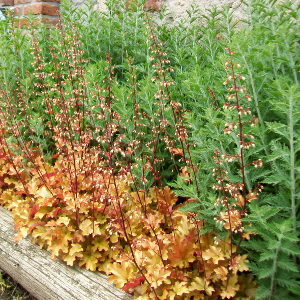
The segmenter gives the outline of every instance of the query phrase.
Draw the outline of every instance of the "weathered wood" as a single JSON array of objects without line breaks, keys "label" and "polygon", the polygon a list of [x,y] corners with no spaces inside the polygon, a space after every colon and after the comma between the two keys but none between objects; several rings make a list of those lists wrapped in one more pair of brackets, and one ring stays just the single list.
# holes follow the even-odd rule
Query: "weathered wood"
[{"label": "weathered wood", "polygon": [[83,268],[75,267],[70,267],[58,260],[52,261],[50,252],[41,249],[36,245],[32,244],[30,237],[23,239],[18,243],[12,241],[16,234],[11,213],[0,206],[0,267],[18,282],[31,294],[39,300],[73,300],[77,299],[84,300],[131,300],[132,296],[118,289],[109,283],[106,276],[98,272],[90,272]]}]

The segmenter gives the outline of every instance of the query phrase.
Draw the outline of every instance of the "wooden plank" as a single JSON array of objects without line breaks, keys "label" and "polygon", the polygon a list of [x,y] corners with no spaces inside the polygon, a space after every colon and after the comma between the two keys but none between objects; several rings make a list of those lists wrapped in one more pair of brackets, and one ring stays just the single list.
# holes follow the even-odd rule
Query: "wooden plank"
[{"label": "wooden plank", "polygon": [[16,236],[16,232],[13,227],[13,218],[10,212],[0,206],[0,267],[18,282],[31,294],[39,300],[111,300],[131,300],[132,296],[118,289],[109,283],[106,276],[98,272],[92,272],[78,266],[72,267],[67,266],[64,262],[52,260],[50,252],[41,249],[36,245],[32,244],[30,236],[17,243],[12,240]]}]

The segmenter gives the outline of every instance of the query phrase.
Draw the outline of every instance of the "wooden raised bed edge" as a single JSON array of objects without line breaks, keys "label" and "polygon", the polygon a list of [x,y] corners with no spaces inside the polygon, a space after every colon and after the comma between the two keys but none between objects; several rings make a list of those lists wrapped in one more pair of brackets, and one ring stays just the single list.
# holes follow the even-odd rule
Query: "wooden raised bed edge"
[{"label": "wooden raised bed edge", "polygon": [[77,266],[71,267],[62,262],[57,259],[56,261],[52,260],[50,252],[39,248],[39,246],[31,243],[31,237],[24,238],[17,244],[13,239],[16,234],[14,227],[13,218],[10,211],[0,207],[0,267],[18,282],[33,296],[40,300],[103,300],[133,300],[132,296],[117,288],[107,281],[107,277],[99,272],[92,272]]}]

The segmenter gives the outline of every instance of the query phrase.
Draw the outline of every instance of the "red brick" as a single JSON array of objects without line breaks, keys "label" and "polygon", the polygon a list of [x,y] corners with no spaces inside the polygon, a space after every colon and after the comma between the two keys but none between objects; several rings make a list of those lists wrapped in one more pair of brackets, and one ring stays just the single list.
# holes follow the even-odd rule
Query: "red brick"
[{"label": "red brick", "polygon": [[136,5],[137,5],[137,4],[135,0],[127,0],[126,3],[126,8],[129,8],[132,2],[133,3]]},{"label": "red brick", "polygon": [[14,0],[3,0],[4,4],[4,5],[13,6],[14,4]]},{"label": "red brick", "polygon": [[28,5],[24,7],[24,15],[27,15],[31,13],[34,14],[42,14],[42,8],[43,4],[31,4],[33,5]]},{"label": "red brick", "polygon": [[[24,18],[23,18],[16,20],[15,23],[16,26],[29,28],[30,27],[28,19]],[[33,25],[37,25],[38,24],[38,20],[34,20]]]},{"label": "red brick", "polygon": [[147,10],[148,11],[153,11],[160,10],[160,5],[161,5],[160,1],[154,0],[147,0],[144,5],[143,8]]},{"label": "red brick", "polygon": [[31,0],[14,0],[14,4],[28,3],[30,3]]},{"label": "red brick", "polygon": [[60,13],[58,11],[58,7],[57,5],[43,4],[42,9],[42,13],[43,15],[56,16]]},{"label": "red brick", "polygon": [[49,25],[49,27],[54,27],[59,23],[59,19],[57,18],[49,18],[43,17],[42,20],[43,23],[47,25]]},{"label": "red brick", "polygon": [[[59,19],[57,18],[51,18],[42,16],[39,18],[35,19],[33,25],[35,25],[39,24],[39,20],[40,20],[48,27],[52,27],[56,26],[59,22]],[[30,26],[29,22],[27,18],[20,18],[15,21],[15,25],[20,27],[24,27],[29,28]]]},{"label": "red brick", "polygon": [[17,16],[21,14],[22,14],[22,7],[20,6],[16,6],[18,7],[14,7],[14,15]]},{"label": "red brick", "polygon": [[35,0],[35,2],[58,2],[58,3],[62,1],[58,0]]},{"label": "red brick", "polygon": [[28,15],[31,11],[34,14],[40,14],[54,16],[58,15],[58,6],[54,5],[47,4],[43,4],[39,3],[40,4],[34,4],[25,6],[24,9],[24,15]]}]

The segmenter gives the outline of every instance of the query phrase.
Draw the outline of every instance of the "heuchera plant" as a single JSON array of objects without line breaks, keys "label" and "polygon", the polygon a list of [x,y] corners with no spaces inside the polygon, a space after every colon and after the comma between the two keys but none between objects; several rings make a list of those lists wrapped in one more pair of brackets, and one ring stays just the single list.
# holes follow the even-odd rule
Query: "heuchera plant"
[{"label": "heuchera plant", "polygon": [[[256,117],[244,122],[240,116],[251,114],[241,103],[240,93],[245,88],[238,86],[230,51],[230,60],[227,65],[231,72],[226,83],[234,81],[227,99],[237,101],[225,106],[237,111],[238,122],[227,122],[225,133],[238,128],[239,152],[236,156],[222,155],[217,149],[215,160],[216,189],[221,192],[217,205],[221,204],[220,220],[228,232],[226,239],[218,239],[218,232],[201,233],[204,223],[199,215],[181,212],[178,208],[178,199],[168,186],[164,186],[160,171],[164,166],[164,157],[160,151],[166,149],[175,169],[186,179],[186,184],[193,182],[199,191],[188,139],[188,130],[180,103],[172,100],[169,88],[172,82],[167,73],[173,70],[164,66],[169,63],[147,15],[146,21],[154,70],[153,85],[158,86],[151,116],[139,102],[137,78],[130,57],[128,61],[129,79],[131,83],[132,123],[128,128],[118,109],[117,97],[114,93],[115,85],[114,70],[108,54],[106,65],[108,75],[103,83],[95,83],[92,88],[86,80],[81,48],[74,24],[67,33],[59,26],[61,35],[60,48],[50,47],[51,62],[45,62],[36,39],[32,37],[35,72],[31,78],[32,89],[29,93],[20,82],[17,94],[19,105],[16,109],[11,98],[16,95],[1,89],[1,154],[1,204],[12,210],[18,233],[16,241],[30,234],[43,247],[52,252],[52,259],[58,257],[72,266],[75,260],[81,265],[92,271],[100,271],[110,275],[109,280],[120,288],[134,294],[139,299],[207,299],[249,299],[255,294],[255,286],[246,264],[247,256],[238,254],[241,239],[250,235],[244,232],[243,218],[246,213],[246,202],[256,199],[260,188],[247,193],[244,180],[246,166],[243,151],[253,144],[246,140],[252,137],[243,131],[247,124],[256,124]],[[29,106],[37,113],[41,105],[40,117],[44,122],[43,132],[53,141],[55,154],[47,161],[30,125]],[[241,184],[227,183],[226,172],[222,168],[223,161],[238,160],[243,180]],[[23,115],[23,121],[14,121],[19,109]],[[29,142],[23,138],[26,134],[32,137]],[[240,237],[236,245],[234,238],[236,234]],[[258,161],[251,164],[258,166],[262,163]],[[14,140],[15,146],[11,144],[8,140]]]},{"label": "heuchera plant", "polygon": [[[143,192],[129,192],[128,177],[120,174],[114,176],[114,180],[109,176],[99,172],[94,178],[101,186],[98,191],[102,201],[91,201],[92,188],[88,185],[92,179],[88,177],[78,186],[80,208],[77,213],[74,197],[69,191],[69,181],[65,173],[61,172],[65,160],[60,155],[53,166],[42,161],[40,157],[36,157],[36,165],[42,168],[46,167],[47,173],[42,170],[42,176],[53,193],[46,188],[35,168],[29,171],[30,177],[26,171],[21,171],[20,157],[8,154],[13,160],[12,164],[5,162],[5,153],[1,160],[1,177],[3,181],[1,197],[2,205],[12,210],[16,229],[20,230],[15,239],[17,241],[31,233],[36,243],[52,252],[52,258],[58,257],[72,266],[76,259],[81,266],[93,271],[97,270],[112,274],[109,280],[124,290],[143,295],[139,299],[178,299],[182,296],[195,299],[216,298],[218,294],[224,299],[239,296],[243,299],[254,294],[255,286],[252,282],[251,276],[238,273],[248,270],[246,256],[236,255],[232,258],[232,251],[236,251],[236,246],[231,244],[230,237],[216,244],[213,233],[201,234],[198,232],[204,224],[194,216],[172,209],[178,199],[167,186],[162,190],[151,188],[147,195]],[[146,218],[139,201],[139,196],[146,207]],[[80,224],[76,229],[76,214],[79,214]],[[23,180],[24,186],[19,181],[20,176]],[[171,217],[167,210],[172,210]],[[121,210],[118,209],[118,204],[122,206]]]}]

